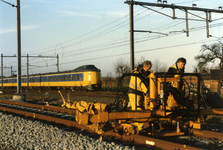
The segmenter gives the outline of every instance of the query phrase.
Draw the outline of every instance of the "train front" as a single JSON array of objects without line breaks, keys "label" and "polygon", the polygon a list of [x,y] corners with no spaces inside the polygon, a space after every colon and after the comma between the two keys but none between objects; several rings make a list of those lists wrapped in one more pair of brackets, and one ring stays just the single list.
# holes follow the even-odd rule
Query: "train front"
[{"label": "train front", "polygon": [[93,65],[87,65],[82,68],[85,69],[84,72],[85,70],[84,75],[84,80],[86,84],[86,89],[91,91],[100,90],[102,85],[101,74],[101,70],[96,67]]}]

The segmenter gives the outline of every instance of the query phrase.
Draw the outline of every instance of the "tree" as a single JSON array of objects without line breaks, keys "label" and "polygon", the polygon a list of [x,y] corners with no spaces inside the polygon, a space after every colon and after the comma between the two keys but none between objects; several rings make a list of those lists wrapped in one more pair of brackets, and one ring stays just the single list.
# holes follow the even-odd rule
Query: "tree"
[{"label": "tree", "polygon": [[114,82],[112,77],[112,73],[111,72],[107,72],[107,76],[102,78],[103,88],[107,88],[105,89],[110,88],[111,88],[113,82]]},{"label": "tree", "polygon": [[198,67],[201,72],[205,72],[208,73],[208,70],[206,69],[209,63],[214,64],[214,63],[218,63],[219,74],[215,77],[218,78],[218,93],[221,94],[221,84],[223,80],[223,52],[222,54],[223,48],[223,44],[219,39],[218,43],[215,43],[211,45],[202,45],[199,55],[195,56],[195,60],[199,61],[198,62]]},{"label": "tree", "polygon": [[167,70],[167,65],[165,63],[161,63],[157,58],[152,64],[152,69],[156,72],[166,72]]},{"label": "tree", "polygon": [[119,59],[114,63],[114,67],[115,71],[118,76],[119,77],[120,77],[125,73],[130,73],[130,66],[128,62],[125,62],[121,59],[123,58]]}]

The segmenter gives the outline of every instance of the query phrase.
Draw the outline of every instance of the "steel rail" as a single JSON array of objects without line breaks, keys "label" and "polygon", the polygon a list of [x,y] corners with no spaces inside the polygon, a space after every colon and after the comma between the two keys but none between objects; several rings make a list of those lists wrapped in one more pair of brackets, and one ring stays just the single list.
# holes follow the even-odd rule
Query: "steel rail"
[{"label": "steel rail", "polygon": [[[175,150],[173,149],[180,150],[202,150],[202,148],[199,148],[182,144],[175,143],[158,139],[150,137],[143,136],[141,135],[136,135],[124,136],[117,134],[115,134],[115,138],[127,141],[138,144],[142,145],[153,146],[154,146],[159,149],[166,150]],[[110,131],[107,132],[102,135],[109,136],[114,136],[114,132]]]},{"label": "steel rail", "polygon": [[72,121],[68,120],[55,117],[44,115],[43,115],[36,113],[25,111],[15,109],[11,108],[3,107],[0,106],[0,111],[5,112],[16,114],[18,114],[26,117],[30,117],[36,119],[42,120],[50,122],[64,125],[70,127],[78,128],[79,129],[83,129],[90,133],[94,133],[95,132],[86,126],[81,125],[74,121]]},{"label": "steel rail", "polygon": [[[105,136],[112,136],[118,139],[127,140],[131,140],[129,141],[134,142],[137,144],[144,144],[150,146],[156,146],[163,149],[166,149],[168,145],[168,148],[171,147],[170,149],[174,148],[179,149],[191,149],[191,147],[189,146],[180,144],[172,143],[165,141],[149,137],[139,136],[141,135],[122,136],[118,134],[111,131],[109,131],[102,134]],[[49,116],[47,116],[35,113],[24,111],[14,109],[5,107],[0,107],[0,111],[5,111],[11,113],[19,114],[25,116],[47,121],[56,123],[71,127],[74,127],[79,129],[83,129],[90,133],[94,133],[94,131],[87,127],[79,124],[75,121],[72,121]],[[62,113],[72,114],[76,114],[76,110],[61,108],[62,107],[48,106],[40,105],[27,103],[14,101],[0,100],[0,103],[10,104],[15,105],[40,109],[45,110],[54,111]],[[215,138],[219,140],[223,140],[223,133],[209,131],[205,130],[191,129],[191,133],[195,136],[203,138]],[[192,149],[197,149],[193,147]],[[169,146],[169,145],[173,145],[171,146]]]},{"label": "steel rail", "polygon": [[190,130],[191,132],[194,136],[202,138],[215,138],[219,140],[223,140],[223,133],[210,131],[206,130],[191,129]]},{"label": "steel rail", "polygon": [[45,110],[58,112],[62,113],[71,114],[76,114],[76,110],[61,108],[63,107],[49,106],[42,105],[27,103],[14,101],[0,100],[0,103],[10,104],[15,105],[27,107],[39,109]]},{"label": "steel rail", "polygon": [[[195,147],[166,141],[157,139],[151,137],[147,137],[139,135],[135,135],[125,136],[120,135],[112,131],[110,131],[103,133],[102,136],[108,136],[113,137],[118,140],[127,141],[137,144],[144,144],[148,146],[151,146],[159,148],[166,150],[178,149],[185,150],[202,150],[201,148],[197,148]],[[94,133],[95,132],[86,126],[80,125],[77,122],[59,118],[43,115],[31,112],[18,110],[10,108],[4,107],[0,107],[0,111],[5,112],[22,115],[27,117],[31,117],[32,118],[42,120],[59,124],[80,129],[85,130],[90,133]]]}]

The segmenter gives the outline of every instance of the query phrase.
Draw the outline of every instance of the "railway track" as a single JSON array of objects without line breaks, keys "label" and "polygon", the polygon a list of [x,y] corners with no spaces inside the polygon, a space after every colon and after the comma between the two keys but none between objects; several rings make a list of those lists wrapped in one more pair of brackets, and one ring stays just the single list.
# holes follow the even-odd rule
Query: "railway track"
[{"label": "railway track", "polygon": [[[87,127],[82,125],[80,125],[75,121],[75,116],[76,110],[66,109],[60,107],[41,105],[34,104],[21,102],[2,100],[0,100],[0,111],[5,112],[16,114],[31,118],[45,121],[63,125],[74,128],[80,129],[86,131],[90,133],[94,133],[94,131]],[[194,149],[192,150],[204,149],[197,147],[191,146],[187,144],[181,144],[168,141],[151,137],[142,135],[135,135],[123,136],[116,133],[110,130],[110,131],[103,133],[103,136],[110,137],[113,139],[122,140],[137,144],[144,145],[148,146],[149,147],[160,149]],[[222,140],[223,138],[223,134],[221,133],[208,131],[192,130],[192,132],[195,136],[199,136],[207,138],[217,138],[218,140]]]},{"label": "railway track", "polygon": [[[60,90],[61,92],[65,94],[66,93],[70,93],[70,95],[77,96],[88,96],[105,97],[114,97],[112,98],[116,97],[117,92],[112,92],[96,91],[78,91],[64,90]],[[49,94],[56,95],[54,94],[58,95],[58,90],[42,90],[34,89],[32,90],[27,91],[25,90],[24,89],[23,94],[27,95],[32,94],[41,94],[45,95]],[[13,89],[6,89],[8,90],[3,93],[8,94],[13,94],[17,92]]]}]

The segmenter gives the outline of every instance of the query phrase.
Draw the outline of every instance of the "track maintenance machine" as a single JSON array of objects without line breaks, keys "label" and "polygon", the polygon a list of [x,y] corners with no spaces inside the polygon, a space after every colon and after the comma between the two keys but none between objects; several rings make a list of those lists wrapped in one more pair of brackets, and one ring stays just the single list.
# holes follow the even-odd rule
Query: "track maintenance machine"
[{"label": "track maintenance machine", "polygon": [[[208,91],[204,84],[202,77],[197,73],[172,74],[162,73],[152,73],[147,76],[149,81],[148,93],[144,95],[144,100],[140,106],[134,106],[137,107],[141,107],[141,110],[133,109],[127,106],[129,102],[128,95],[128,87],[123,86],[125,82],[128,83],[131,76],[140,77],[142,74],[125,74],[119,78],[118,85],[118,90],[116,98],[113,103],[108,105],[100,103],[89,103],[82,101],[70,103],[69,97],[67,103],[61,94],[63,101],[62,106],[71,109],[76,109],[76,120],[79,124],[86,125],[97,133],[102,134],[108,130],[112,129],[116,132],[124,135],[137,134],[141,132],[156,136],[174,136],[188,134],[191,128],[202,129],[205,127],[205,120],[208,115],[223,115],[223,108],[210,108],[207,102],[207,97]],[[139,131],[139,127],[138,125],[143,123],[143,129]],[[219,104],[223,102],[221,97],[219,97]]]}]

